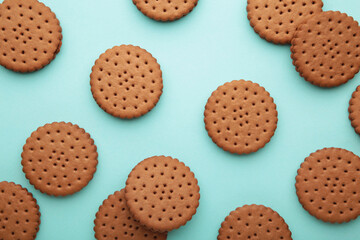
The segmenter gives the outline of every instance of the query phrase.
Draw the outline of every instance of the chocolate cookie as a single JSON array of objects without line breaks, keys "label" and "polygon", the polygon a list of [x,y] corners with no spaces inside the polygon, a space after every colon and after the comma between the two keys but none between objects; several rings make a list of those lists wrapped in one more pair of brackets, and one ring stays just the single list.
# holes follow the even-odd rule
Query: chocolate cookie
[{"label": "chocolate cookie", "polygon": [[181,18],[191,12],[198,2],[198,0],[133,0],[133,2],[136,6],[142,13],[148,17],[158,21],[173,21]]},{"label": "chocolate cookie", "polygon": [[167,239],[167,233],[156,233],[149,230],[143,227],[133,219],[126,204],[126,201],[124,195],[125,191],[121,190],[116,192],[108,197],[103,203],[100,207],[96,215],[94,231],[95,231],[95,238],[99,240],[117,239],[120,240],[144,240],[148,239],[165,240]]},{"label": "chocolate cookie", "polygon": [[61,196],[69,195],[79,191],[88,184],[93,177],[96,170],[98,153],[94,141],[86,131],[77,125],[61,122],[59,123],[55,122],[38,128],[27,140],[23,148],[22,157],[23,172],[26,174],[26,177],[34,187],[42,192],[50,195]]},{"label": "chocolate cookie", "polygon": [[248,0],[247,10],[248,14],[248,19],[250,20],[250,24],[260,36],[270,42],[277,44],[285,44],[290,43],[296,29],[298,25],[308,17],[321,12],[323,4],[322,0],[301,0],[303,1],[295,0]]},{"label": "chocolate cookie", "polygon": [[34,199],[32,194],[27,191],[27,189],[23,188],[19,185],[9,182],[4,181],[0,183],[0,240],[34,240],[39,230],[40,220],[40,214],[36,199]]},{"label": "chocolate cookie", "polygon": [[254,152],[263,147],[269,142],[277,127],[277,112],[275,103],[268,92],[262,87],[257,84],[250,81],[240,80],[226,83],[213,92],[206,105],[204,116],[205,126],[207,131],[213,142],[226,151],[239,154],[246,154]]},{"label": "chocolate cookie", "polygon": [[219,231],[218,240],[237,240],[260,239],[283,240],[291,240],[291,232],[283,218],[276,212],[270,208],[260,205],[245,205],[245,206],[238,208],[230,213],[230,215],[226,217],[224,222],[222,223]]},{"label": "chocolate cookie", "polygon": [[326,222],[337,223],[347,222],[354,219],[360,215],[360,158],[351,152],[340,148],[325,148],[309,155],[301,165],[296,178],[296,189],[299,200],[302,205],[309,213],[317,218]]},{"label": "chocolate cookie", "polygon": [[108,50],[99,57],[92,69],[90,85],[92,93],[94,98],[100,107],[106,112],[116,117],[123,118],[133,118],[141,116],[145,114],[155,107],[162,93],[163,84],[160,66],[152,55],[142,48],[130,45],[121,45]]},{"label": "chocolate cookie", "polygon": [[349,80],[353,78],[360,68],[360,28],[358,22],[344,13],[329,11],[316,14],[309,18],[302,24],[298,28],[291,43],[291,56],[296,69],[300,74],[306,80],[315,85],[322,87],[334,87],[345,83]]},{"label": "chocolate cookie", "polygon": [[46,6],[36,0],[4,0],[0,7],[0,64],[8,69],[19,72],[30,72],[38,70],[49,64],[53,60],[60,49],[62,37],[62,30],[60,26],[59,21],[54,13]]},{"label": "chocolate cookie", "polygon": [[130,174],[126,182],[125,195],[129,209],[135,219],[141,224],[152,230],[160,232],[167,232],[178,228],[188,222],[196,212],[200,198],[198,182],[194,175],[186,165],[178,160],[170,157],[160,156],[156,156],[144,160],[135,167]]},{"label": "chocolate cookie", "polygon": [[349,110],[348,108],[349,114],[349,118],[351,122],[351,124],[354,128],[356,133],[360,134],[360,86],[358,86],[356,90],[356,91],[353,92],[352,97],[349,103]]}]

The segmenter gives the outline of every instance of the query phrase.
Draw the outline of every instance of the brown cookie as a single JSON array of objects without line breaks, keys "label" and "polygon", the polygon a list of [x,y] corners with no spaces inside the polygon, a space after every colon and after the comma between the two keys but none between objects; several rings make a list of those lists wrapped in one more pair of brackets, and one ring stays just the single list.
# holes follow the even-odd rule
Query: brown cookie
[{"label": "brown cookie", "polygon": [[260,239],[283,240],[291,240],[291,232],[288,226],[282,217],[276,212],[270,208],[260,205],[245,205],[245,206],[238,208],[230,213],[230,215],[226,217],[224,222],[222,223],[219,231],[218,240],[237,240]]},{"label": "brown cookie", "polygon": [[133,0],[133,2],[136,6],[142,13],[148,17],[158,21],[173,21],[181,18],[191,12],[198,2],[198,0]]},{"label": "brown cookie", "polygon": [[96,170],[98,153],[94,141],[86,131],[77,125],[61,122],[59,123],[55,122],[38,128],[27,140],[23,148],[22,157],[23,172],[25,173],[26,177],[34,187],[42,192],[50,195],[61,196],[69,195],[79,191],[88,184],[93,177]]},{"label": "brown cookie", "polygon": [[198,183],[192,171],[179,160],[163,156],[155,156],[144,160],[135,167],[130,174],[126,182],[125,195],[129,209],[135,219],[148,228],[160,232],[167,232],[178,228],[187,223],[196,212],[199,202],[200,196]]},{"label": "brown cookie", "polygon": [[326,222],[337,223],[347,222],[354,219],[360,215],[360,158],[351,152],[340,148],[325,148],[309,155],[301,165],[296,178],[296,189],[299,200],[302,205],[309,213],[317,218]]},{"label": "brown cookie", "polygon": [[291,56],[296,69],[300,74],[306,80],[315,85],[322,87],[334,87],[345,83],[349,80],[353,78],[360,68],[360,28],[358,22],[344,13],[329,11],[316,14],[309,18],[302,24],[298,28],[291,43]]},{"label": "brown cookie", "polygon": [[60,49],[62,37],[62,30],[60,26],[59,21],[54,13],[46,6],[36,0],[5,0],[0,6],[0,64],[6,68],[18,72],[30,72],[38,70],[50,63],[55,57],[57,53]]},{"label": "brown cookie", "polygon": [[155,107],[162,93],[163,86],[162,73],[160,66],[152,55],[142,48],[130,45],[121,45],[108,50],[99,57],[92,69],[90,84],[93,96],[99,106],[106,112],[116,117],[123,118],[132,118],[139,117],[145,114]]},{"label": "brown cookie", "polygon": [[94,231],[95,231],[95,238],[99,240],[107,240],[111,239],[126,240],[144,240],[148,239],[155,240],[167,240],[167,233],[156,233],[149,230],[140,225],[135,221],[131,215],[127,206],[124,194],[125,193],[124,189],[116,192],[108,197],[103,203],[100,207],[96,215]]},{"label": "brown cookie", "polygon": [[226,151],[239,154],[246,154],[254,152],[263,147],[269,142],[277,127],[277,112],[275,103],[269,93],[262,87],[257,84],[250,81],[240,80],[226,83],[213,92],[206,105],[204,115],[205,126],[207,131],[213,142]]},{"label": "brown cookie", "polygon": [[303,1],[295,0],[248,0],[247,10],[248,14],[248,19],[250,20],[250,24],[260,36],[270,42],[277,44],[285,44],[290,43],[296,29],[298,25],[308,17],[321,12],[323,4],[322,0],[301,0]]},{"label": "brown cookie", "polygon": [[360,134],[360,86],[358,86],[356,90],[356,91],[353,92],[352,97],[349,103],[349,110],[348,108],[349,114],[349,118],[351,122],[351,124],[355,130],[356,133]]},{"label": "brown cookie", "polygon": [[32,194],[27,191],[27,189],[23,188],[19,185],[9,182],[4,181],[0,183],[0,240],[34,240],[39,230],[40,220],[40,214],[36,199],[34,199]]}]

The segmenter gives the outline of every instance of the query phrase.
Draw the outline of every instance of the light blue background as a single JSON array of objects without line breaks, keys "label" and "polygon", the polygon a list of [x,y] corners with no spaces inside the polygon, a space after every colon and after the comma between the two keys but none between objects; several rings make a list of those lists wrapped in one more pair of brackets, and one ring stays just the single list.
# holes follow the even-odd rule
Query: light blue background
[{"label": "light blue background", "polygon": [[[321,222],[308,214],[298,202],[294,187],[296,172],[301,163],[311,152],[324,147],[342,147],[360,155],[360,142],[348,119],[348,102],[352,93],[360,82],[360,74],[345,85],[332,89],[321,89],[308,83],[299,76],[292,64],[289,47],[273,45],[260,38],[249,25],[246,12],[246,0],[201,0],[192,13],[181,20],[170,23],[159,23],[145,17],[136,9],[131,0],[60,0],[43,0],[58,15],[63,31],[64,39],[60,53],[49,66],[33,74],[18,74],[0,67],[0,180],[13,181],[29,189],[37,199],[41,210],[41,224],[37,240],[94,239],[93,221],[99,206],[108,195],[123,188],[128,174],[137,163],[147,157],[161,154],[173,156],[185,162],[195,173],[201,189],[201,199],[197,214],[186,226],[169,233],[168,240],[195,239],[199,240],[216,239],[221,222],[234,209],[245,204],[262,204],[271,207],[283,216],[293,233],[294,240],[351,240],[360,239],[360,219],[345,224],[335,225]],[[52,121],[69,121],[78,124],[91,134],[98,148],[99,158],[98,168],[94,178],[80,193],[64,198],[50,197],[34,189],[25,178],[20,165],[22,148],[26,139],[38,127]],[[247,156],[232,155],[217,147],[208,136],[203,124],[203,112],[206,102],[212,91],[225,82],[242,78],[259,83],[269,91],[277,104],[279,115],[278,128],[272,140],[264,149]],[[94,61],[107,49],[119,44],[134,44],[145,48],[157,58],[163,71],[164,92],[157,106],[148,114],[138,119],[129,121],[115,118],[102,111],[94,101],[90,92],[89,77]],[[360,0],[324,0],[324,10],[342,10],[360,21]]]}]

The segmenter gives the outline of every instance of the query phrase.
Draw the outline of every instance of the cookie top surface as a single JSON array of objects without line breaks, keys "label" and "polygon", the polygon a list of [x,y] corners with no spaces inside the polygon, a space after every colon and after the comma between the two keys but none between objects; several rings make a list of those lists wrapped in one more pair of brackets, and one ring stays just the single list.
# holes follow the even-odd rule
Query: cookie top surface
[{"label": "cookie top surface", "polygon": [[352,97],[349,103],[349,118],[353,127],[354,127],[356,133],[360,134],[360,86],[358,86],[356,90],[353,92]]},{"label": "cookie top surface", "polygon": [[34,187],[42,192],[50,195],[61,196],[69,195],[79,191],[88,184],[88,182],[92,179],[95,172],[98,161],[97,149],[93,140],[88,133],[77,125],[61,122],[59,123],[55,122],[40,127],[30,135],[23,148],[22,159],[23,170],[27,178]]},{"label": "cookie top surface", "polygon": [[148,17],[158,21],[173,21],[181,18],[191,12],[198,2],[198,0],[133,0],[133,2],[136,6],[142,13]]},{"label": "cookie top surface", "polygon": [[17,72],[30,72],[38,70],[50,63],[54,58],[59,50],[61,45],[62,35],[62,30],[60,26],[59,21],[51,10],[42,3],[35,0],[5,0],[0,6],[0,65]]},{"label": "cookie top surface", "polygon": [[135,219],[148,228],[160,232],[167,232],[186,224],[196,212],[199,202],[200,196],[198,183],[192,171],[179,160],[163,156],[156,156],[144,160],[135,167],[129,175],[126,183],[125,192],[125,197],[130,211]]},{"label": "cookie top surface", "polygon": [[254,152],[263,147],[269,142],[277,127],[277,112],[275,103],[269,93],[262,87],[257,84],[250,81],[240,80],[226,83],[213,92],[206,105],[204,115],[205,127],[213,141],[215,143],[226,151],[239,154],[246,154]]},{"label": "cookie top surface", "polygon": [[39,229],[40,221],[40,216],[39,207],[36,201],[31,194],[24,188],[11,182],[0,182],[0,239],[7,240],[19,239],[22,240],[32,240],[36,238],[37,233]]},{"label": "cookie top surface", "polygon": [[323,4],[322,0],[304,0],[300,1],[296,0],[248,0],[247,10],[250,23],[256,32],[263,38],[270,42],[278,44],[285,44],[290,43],[296,29],[298,25],[308,17],[316,14],[322,11]]},{"label": "cookie top surface", "polygon": [[307,158],[301,165],[296,178],[296,187],[298,198],[304,209],[317,218],[326,222],[337,223],[347,222],[357,217],[360,213],[360,158],[351,152],[343,149],[335,148],[326,148],[313,153]]},{"label": "cookie top surface", "polygon": [[94,230],[96,239],[101,240],[117,239],[120,240],[167,240],[167,233],[156,233],[149,230],[140,225],[133,218],[128,209],[124,194],[125,193],[124,189],[116,192],[108,197],[103,203],[100,207],[96,215],[95,224]]},{"label": "cookie top surface", "polygon": [[92,93],[94,98],[100,107],[106,112],[116,117],[123,118],[132,118],[139,117],[145,114],[155,107],[162,93],[163,86],[162,73],[160,66],[152,55],[142,48],[130,45],[121,45],[108,50],[99,57],[92,69],[90,84]]},{"label": "cookie top surface", "polygon": [[360,68],[360,28],[358,22],[344,13],[330,11],[317,14],[308,19],[302,24],[298,28],[291,43],[291,48],[293,63],[300,74],[306,80],[315,85],[322,87],[334,87],[345,83],[349,80],[353,78]]},{"label": "cookie top surface", "polygon": [[219,231],[218,240],[237,240],[260,239],[283,240],[291,240],[291,232],[283,218],[276,212],[270,208],[260,205],[245,205],[245,206],[238,208],[230,213],[230,215],[226,217],[224,222],[222,223]]}]

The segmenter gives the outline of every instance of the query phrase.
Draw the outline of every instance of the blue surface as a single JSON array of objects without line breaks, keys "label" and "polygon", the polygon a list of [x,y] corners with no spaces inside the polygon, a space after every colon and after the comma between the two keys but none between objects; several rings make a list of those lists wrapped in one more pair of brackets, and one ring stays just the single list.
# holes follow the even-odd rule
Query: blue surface
[{"label": "blue surface", "polygon": [[[216,239],[219,226],[229,212],[242,205],[256,203],[271,207],[283,216],[293,233],[294,240],[355,240],[360,239],[360,219],[342,225],[333,225],[321,222],[308,214],[298,202],[294,187],[296,172],[302,162],[311,152],[324,147],[342,147],[360,155],[360,138],[355,133],[348,119],[348,102],[352,93],[360,82],[360,74],[345,85],[332,89],[321,89],[310,84],[300,77],[291,62],[289,46],[277,46],[262,40],[249,25],[246,14],[246,0],[200,0],[198,5],[191,14],[178,21],[170,23],[159,23],[147,18],[139,12],[130,0],[63,0],[59,1],[43,0],[57,15],[63,28],[64,41],[60,53],[49,66],[33,74],[17,74],[0,67],[0,180],[13,181],[26,187],[34,194],[40,206],[42,223],[38,235],[38,240],[94,239],[93,221],[99,206],[108,195],[124,187],[127,175],[137,163],[147,157],[155,155],[170,155],[184,161],[195,173],[201,189],[201,199],[197,214],[186,226],[169,233],[169,240],[195,239],[199,240]],[[94,178],[87,187],[77,194],[63,198],[50,197],[34,189],[25,178],[21,166],[21,151],[26,139],[38,127],[52,121],[69,121],[78,124],[91,134],[98,148],[99,156],[98,168]],[[203,124],[203,113],[206,102],[212,91],[225,82],[241,78],[254,81],[265,87],[276,101],[279,114],[278,128],[271,142],[258,152],[247,156],[232,155],[217,147],[208,136]],[[157,106],[148,114],[136,120],[127,121],[115,118],[102,111],[94,101],[90,92],[89,77],[94,61],[107,49],[119,44],[134,44],[145,48],[157,58],[163,71],[164,92]],[[342,10],[360,21],[360,0],[324,0],[324,10]]]}]

